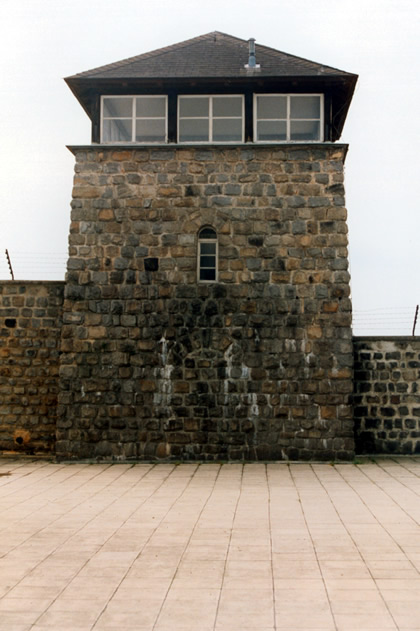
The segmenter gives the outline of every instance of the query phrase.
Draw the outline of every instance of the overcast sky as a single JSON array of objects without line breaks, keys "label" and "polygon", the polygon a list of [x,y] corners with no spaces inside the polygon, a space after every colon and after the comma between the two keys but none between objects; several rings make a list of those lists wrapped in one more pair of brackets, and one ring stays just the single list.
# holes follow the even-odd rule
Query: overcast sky
[{"label": "overcast sky", "polygon": [[17,279],[52,279],[64,277],[74,160],[66,145],[90,143],[90,121],[64,82],[63,77],[217,30],[245,39],[255,37],[258,43],[360,75],[341,141],[350,145],[346,163],[346,199],[349,216],[350,257],[356,334],[411,334],[416,304],[420,303],[420,217],[418,196],[420,173],[420,0],[213,0],[209,3],[191,0],[0,0],[0,278],[9,278],[4,252],[8,248]]}]

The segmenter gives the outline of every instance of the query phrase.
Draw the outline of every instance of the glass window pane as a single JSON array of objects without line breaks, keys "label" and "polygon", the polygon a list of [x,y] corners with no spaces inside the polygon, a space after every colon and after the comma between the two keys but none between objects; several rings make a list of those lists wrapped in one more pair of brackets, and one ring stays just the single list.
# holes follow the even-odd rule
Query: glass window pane
[{"label": "glass window pane", "polygon": [[214,256],[201,256],[200,259],[200,267],[212,268],[216,266],[216,261]]},{"label": "glass window pane", "polygon": [[242,141],[242,119],[213,119],[213,141],[217,142]]},{"label": "glass window pane", "polygon": [[181,97],[179,101],[179,113],[181,117],[204,117],[209,116],[209,97],[185,98]]},{"label": "glass window pane", "polygon": [[132,120],[111,119],[107,119],[103,121],[103,136],[102,140],[105,142],[121,142],[125,141],[130,142],[132,141]]},{"label": "glass window pane", "polygon": [[287,140],[287,129],[285,121],[259,121],[257,125],[257,139],[260,141],[282,141]]},{"label": "glass window pane", "polygon": [[234,116],[242,116],[242,97],[213,97],[213,117]]},{"label": "glass window pane", "polygon": [[287,118],[287,97],[283,96],[257,96],[257,119],[283,119]]},{"label": "glass window pane", "polygon": [[103,116],[108,117],[132,117],[132,98],[103,98]]},{"label": "glass window pane", "polygon": [[166,99],[163,97],[140,97],[136,99],[136,117],[166,117]]},{"label": "glass window pane", "polygon": [[209,129],[208,131],[209,124],[208,119],[185,119],[179,121],[179,142],[200,142],[209,140]]},{"label": "glass window pane", "polygon": [[200,246],[201,244],[200,254],[207,255],[216,253],[216,244],[214,243],[201,243]]},{"label": "glass window pane", "polygon": [[291,121],[291,140],[295,140],[300,141],[309,140],[313,141],[316,140],[320,140],[320,125],[319,121]]},{"label": "glass window pane", "polygon": [[209,281],[216,280],[216,270],[214,269],[200,269],[200,280],[205,280]]},{"label": "glass window pane", "polygon": [[290,96],[290,105],[291,109],[290,113],[291,119],[320,118],[320,96]]},{"label": "glass window pane", "polygon": [[199,238],[202,239],[216,239],[216,234],[215,230],[209,227],[206,227],[201,230],[199,234]]},{"label": "glass window pane", "polygon": [[135,140],[138,142],[165,142],[165,119],[149,119],[147,120],[136,120],[136,136]]}]

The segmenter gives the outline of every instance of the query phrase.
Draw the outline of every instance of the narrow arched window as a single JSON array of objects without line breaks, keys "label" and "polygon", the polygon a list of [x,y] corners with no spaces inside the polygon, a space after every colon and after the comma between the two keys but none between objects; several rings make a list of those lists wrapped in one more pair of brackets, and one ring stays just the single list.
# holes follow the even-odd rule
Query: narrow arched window
[{"label": "narrow arched window", "polygon": [[204,282],[213,282],[217,280],[217,253],[218,247],[216,231],[210,227],[203,227],[198,234],[198,280]]}]

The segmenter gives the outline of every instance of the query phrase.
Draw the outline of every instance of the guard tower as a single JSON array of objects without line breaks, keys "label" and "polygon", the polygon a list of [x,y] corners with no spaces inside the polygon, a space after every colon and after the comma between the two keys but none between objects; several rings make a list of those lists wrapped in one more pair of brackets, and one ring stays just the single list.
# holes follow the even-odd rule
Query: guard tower
[{"label": "guard tower", "polygon": [[65,80],[92,121],[92,144],[68,147],[76,157],[60,369],[61,385],[57,441],[57,458],[164,459],[204,460],[345,459],[353,458],[351,313],[343,175],[347,146],[338,143],[357,79],[355,75],[218,32],[212,33],[70,77]]}]

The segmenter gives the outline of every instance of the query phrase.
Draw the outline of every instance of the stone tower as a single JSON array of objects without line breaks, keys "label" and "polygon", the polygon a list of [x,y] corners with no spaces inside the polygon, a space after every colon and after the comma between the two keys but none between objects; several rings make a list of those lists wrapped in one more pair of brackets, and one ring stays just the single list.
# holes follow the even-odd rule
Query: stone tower
[{"label": "stone tower", "polygon": [[214,31],[178,44],[76,75],[65,80],[92,120],[92,145],[69,147],[76,157],[61,353],[57,458],[252,460],[293,459],[348,459],[353,457],[351,316],[343,174],[347,145],[338,144],[357,76]]}]

